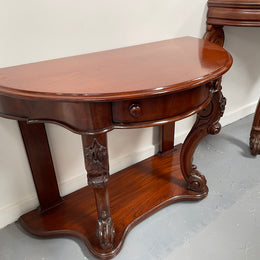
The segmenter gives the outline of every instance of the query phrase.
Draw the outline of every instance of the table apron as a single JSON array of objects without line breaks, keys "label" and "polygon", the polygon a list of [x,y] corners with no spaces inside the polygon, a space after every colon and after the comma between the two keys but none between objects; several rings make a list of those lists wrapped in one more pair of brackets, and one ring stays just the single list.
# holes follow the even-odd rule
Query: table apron
[{"label": "table apron", "polygon": [[207,105],[210,101],[212,97],[212,91],[208,85],[204,85],[184,91],[169,94],[156,97],[131,100],[127,100],[111,102],[71,102],[61,101],[39,100],[33,100],[1,95],[0,98],[0,115],[3,117],[25,121],[29,123],[51,122],[62,126],[78,134],[95,134],[107,132],[115,128],[130,128],[145,127],[164,124],[164,123],[179,120],[197,112]]}]

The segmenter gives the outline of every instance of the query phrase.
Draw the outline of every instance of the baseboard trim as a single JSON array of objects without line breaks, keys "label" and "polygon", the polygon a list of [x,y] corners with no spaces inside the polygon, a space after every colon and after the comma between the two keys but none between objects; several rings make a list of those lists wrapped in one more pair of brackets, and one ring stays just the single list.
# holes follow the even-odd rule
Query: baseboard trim
[{"label": "baseboard trim", "polygon": [[0,229],[14,222],[23,214],[37,207],[38,203],[39,205],[38,200],[36,194],[32,194],[32,195],[25,198],[15,203],[9,204],[1,208],[0,209]]},{"label": "baseboard trim", "polygon": [[253,102],[237,109],[234,111],[229,112],[225,113],[224,114],[220,121],[221,125],[224,126],[228,125],[245,117],[253,113],[255,113],[255,110],[257,105],[257,101],[256,101],[254,102]]}]

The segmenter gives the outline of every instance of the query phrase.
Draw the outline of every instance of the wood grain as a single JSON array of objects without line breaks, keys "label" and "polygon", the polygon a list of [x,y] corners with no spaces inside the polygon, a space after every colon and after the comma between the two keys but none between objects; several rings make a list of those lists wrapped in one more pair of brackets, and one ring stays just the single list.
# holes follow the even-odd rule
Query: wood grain
[{"label": "wood grain", "polygon": [[209,0],[208,3],[207,24],[215,25],[230,26],[245,26],[256,27],[260,26],[260,1],[258,0],[227,0]]},{"label": "wood grain", "polygon": [[24,228],[33,234],[48,237],[69,235],[77,237],[83,240],[91,252],[96,256],[103,259],[108,259],[119,253],[126,235],[134,226],[144,219],[160,209],[172,203],[183,200],[199,200],[204,198],[208,192],[200,193],[187,190],[185,181],[180,170],[179,161],[181,146],[178,146],[174,153],[165,157],[155,156],[147,159],[111,176],[109,186],[111,213],[115,229],[115,236],[114,247],[109,250],[104,250],[100,249],[98,240],[96,236],[96,221],[97,217],[95,199],[92,189],[88,186],[64,197],[64,203],[54,209],[50,210],[44,214],[39,215],[37,211],[32,211],[24,215],[19,219]]},{"label": "wood grain", "polygon": [[[54,168],[51,155],[45,127],[43,123],[30,125],[23,121],[19,121],[19,126],[22,136],[27,155],[31,170],[36,190],[40,205],[39,210],[43,212],[59,204],[63,201],[60,195],[57,182]],[[48,189],[45,188],[48,187]]]},{"label": "wood grain", "polygon": [[79,101],[113,100],[135,98],[164,94],[169,92],[188,89],[199,85],[221,75],[227,71],[232,62],[229,54],[221,48],[206,41],[190,37],[174,39],[119,49],[41,62],[0,69],[0,94],[18,96],[32,98]]}]

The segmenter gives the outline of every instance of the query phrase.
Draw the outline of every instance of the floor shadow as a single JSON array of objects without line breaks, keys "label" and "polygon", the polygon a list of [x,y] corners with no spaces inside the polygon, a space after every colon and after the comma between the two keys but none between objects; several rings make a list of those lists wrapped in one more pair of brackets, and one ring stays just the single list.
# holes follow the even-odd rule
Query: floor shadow
[{"label": "floor shadow", "polygon": [[240,148],[241,148],[240,154],[244,157],[247,158],[255,159],[256,157],[252,155],[251,156],[250,150],[249,143],[250,142],[246,143],[240,140],[229,135],[223,134],[222,133],[221,138],[222,138],[228,141],[229,142],[230,142]]}]

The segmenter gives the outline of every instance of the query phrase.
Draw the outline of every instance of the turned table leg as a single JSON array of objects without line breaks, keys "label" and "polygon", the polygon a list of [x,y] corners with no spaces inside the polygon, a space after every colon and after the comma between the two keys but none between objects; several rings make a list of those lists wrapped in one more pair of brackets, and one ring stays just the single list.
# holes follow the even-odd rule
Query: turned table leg
[{"label": "turned table leg", "polygon": [[107,187],[109,179],[109,166],[107,144],[107,138],[106,134],[100,134],[98,135],[82,135],[83,151],[84,151],[85,167],[87,171],[88,184],[92,187],[95,195],[97,212],[98,216],[97,223],[97,227],[96,234],[100,244],[101,248],[105,250],[113,248],[115,230],[114,229],[113,222],[111,217],[108,187]]},{"label": "turned table leg", "polygon": [[213,83],[212,91],[214,91],[212,99],[205,109],[204,109],[197,114],[197,118],[195,123],[193,127],[187,137],[182,147],[180,158],[182,172],[184,177],[188,184],[188,189],[199,192],[203,193],[208,191],[206,183],[206,178],[197,170],[196,166],[192,164],[193,159],[193,155],[197,146],[201,140],[203,138],[209,134],[216,134],[220,132],[221,126],[219,120],[222,116],[224,112],[226,101],[222,94],[220,84],[221,80],[219,79]]},{"label": "turned table leg", "polygon": [[43,123],[29,124],[25,121],[18,121],[24,144],[29,162],[34,182],[40,205],[39,208],[41,212],[45,211],[57,205],[62,202],[62,198],[60,196],[55,173],[51,155],[46,132],[45,127]]},{"label": "turned table leg", "polygon": [[258,104],[256,110],[252,127],[250,135],[250,146],[251,154],[254,155],[260,154],[260,101],[259,99]]}]

